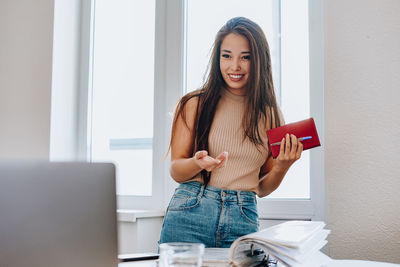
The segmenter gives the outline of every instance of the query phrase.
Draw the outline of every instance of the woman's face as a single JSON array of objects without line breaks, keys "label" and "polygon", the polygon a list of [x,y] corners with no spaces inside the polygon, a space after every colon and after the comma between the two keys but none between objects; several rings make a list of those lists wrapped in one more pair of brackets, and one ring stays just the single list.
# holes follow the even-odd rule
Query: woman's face
[{"label": "woman's face", "polygon": [[220,70],[223,78],[227,86],[227,89],[233,93],[239,95],[245,95],[246,86],[250,72],[250,52],[249,43],[247,39],[243,36],[238,34],[230,33],[223,40],[221,44],[220,53]]}]

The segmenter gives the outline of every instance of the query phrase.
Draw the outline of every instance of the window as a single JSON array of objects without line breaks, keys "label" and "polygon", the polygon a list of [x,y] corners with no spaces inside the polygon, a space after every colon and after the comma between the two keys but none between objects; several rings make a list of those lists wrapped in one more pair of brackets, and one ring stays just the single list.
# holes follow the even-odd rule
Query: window
[{"label": "window", "polygon": [[152,160],[153,156],[152,145],[153,141],[154,93],[154,55],[155,21],[155,0],[140,1],[140,10],[138,7],[138,1],[126,0],[111,1],[105,0],[94,0],[94,6],[92,64],[92,87],[90,93],[91,114],[89,122],[89,161],[113,161],[117,167],[117,195],[131,195],[152,196]]},{"label": "window", "polygon": [[[315,120],[323,143],[322,121],[323,117],[323,87],[322,4],[317,0],[253,0],[245,2],[237,0],[188,0],[172,1],[154,0],[150,1],[128,0],[92,0],[82,14],[91,18],[91,31],[83,31],[82,81],[82,91],[87,93],[87,100],[84,92],[80,97],[82,104],[80,136],[80,147],[90,161],[115,161],[118,171],[118,208],[158,208],[166,206],[176,184],[169,177],[169,162],[162,159],[167,151],[172,120],[171,113],[178,99],[187,91],[196,89],[202,82],[212,43],[217,30],[230,18],[236,16],[245,16],[257,22],[265,31],[271,48],[274,80],[278,98],[287,123],[312,116]],[[278,219],[314,219],[323,218],[323,150],[317,149],[303,154],[303,159],[291,169],[280,188],[268,197],[259,201],[260,217]],[[203,19],[206,12],[213,19]]]}]

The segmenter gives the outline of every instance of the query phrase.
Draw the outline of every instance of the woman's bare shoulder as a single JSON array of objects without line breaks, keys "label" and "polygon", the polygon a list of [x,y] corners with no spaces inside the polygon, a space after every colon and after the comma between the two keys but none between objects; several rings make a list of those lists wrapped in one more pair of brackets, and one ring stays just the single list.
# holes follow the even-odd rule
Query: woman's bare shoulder
[{"label": "woman's bare shoulder", "polygon": [[191,113],[196,111],[199,103],[200,94],[201,94],[200,90],[196,90],[187,94],[182,97],[181,102],[184,106],[185,113],[186,112],[187,112]]}]

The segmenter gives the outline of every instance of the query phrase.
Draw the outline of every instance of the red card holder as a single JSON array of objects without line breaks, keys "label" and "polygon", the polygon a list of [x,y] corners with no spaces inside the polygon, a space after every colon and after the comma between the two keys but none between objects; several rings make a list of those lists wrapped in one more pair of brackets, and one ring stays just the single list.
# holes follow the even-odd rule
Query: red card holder
[{"label": "red card holder", "polygon": [[315,123],[313,117],[308,119],[288,124],[275,128],[271,129],[267,131],[267,135],[269,143],[269,147],[271,151],[273,158],[275,158],[279,155],[280,149],[280,143],[287,133],[294,134],[298,138],[302,138],[306,139],[301,141],[303,145],[303,150],[305,150],[320,146],[320,142],[316,128]]}]

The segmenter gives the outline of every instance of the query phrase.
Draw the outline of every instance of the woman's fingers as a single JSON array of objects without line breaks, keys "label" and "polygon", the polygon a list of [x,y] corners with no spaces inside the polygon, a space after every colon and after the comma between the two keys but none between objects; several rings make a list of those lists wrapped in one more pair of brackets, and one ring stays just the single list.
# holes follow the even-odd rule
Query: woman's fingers
[{"label": "woman's fingers", "polygon": [[286,134],[284,138],[282,139],[280,147],[280,152],[277,158],[277,164],[283,169],[287,169],[297,160],[301,157],[301,154],[303,150],[303,144],[299,141],[298,140],[296,136],[292,134]]},{"label": "woman's fingers", "polygon": [[281,142],[280,147],[280,151],[279,156],[283,155],[281,156],[283,156],[285,152],[285,137],[284,137]]},{"label": "woman's fingers", "polygon": [[289,134],[286,134],[284,138],[282,140],[280,146],[280,152],[278,157],[286,159],[288,158],[291,151],[291,142]]},{"label": "woman's fingers", "polygon": [[299,159],[301,156],[303,149],[303,144],[300,142],[298,142],[298,145],[296,153],[296,159]]},{"label": "woman's fingers", "polygon": [[213,164],[214,159],[208,156],[208,152],[204,150],[200,151],[197,151],[194,156],[194,159],[196,163],[201,169],[205,169],[208,170],[209,166]]},{"label": "woman's fingers", "polygon": [[286,134],[285,141],[286,142],[285,149],[285,156],[289,156],[288,155],[290,152],[291,143],[289,134]]},{"label": "woman's fingers", "polygon": [[228,152],[223,152],[217,156],[216,159],[224,160],[227,156],[228,154]]},{"label": "woman's fingers", "polygon": [[221,161],[216,168],[221,168],[225,166],[228,159],[228,152],[223,152],[219,155],[218,155],[216,159]]},{"label": "woman's fingers", "polygon": [[197,159],[197,160],[202,158],[208,155],[208,152],[205,150],[200,150],[202,151],[197,151],[195,154],[195,159]]},{"label": "woman's fingers", "polygon": [[290,135],[291,143],[291,147],[290,154],[291,158],[294,158],[296,155],[298,145],[299,141],[298,141],[296,136],[292,134]]},{"label": "woman's fingers", "polygon": [[201,168],[210,171],[215,170],[213,169],[224,167],[227,161],[228,156],[228,152],[223,152],[215,158],[209,156],[207,151],[203,150],[204,151],[200,151],[196,152],[194,157],[197,163],[200,167]]},{"label": "woman's fingers", "polygon": [[219,159],[215,159],[209,156],[208,157],[208,152],[205,150],[200,150],[202,151],[197,151],[194,156],[195,161],[198,166],[202,169],[204,169],[208,171],[211,171],[212,170],[221,163],[221,160]]}]

